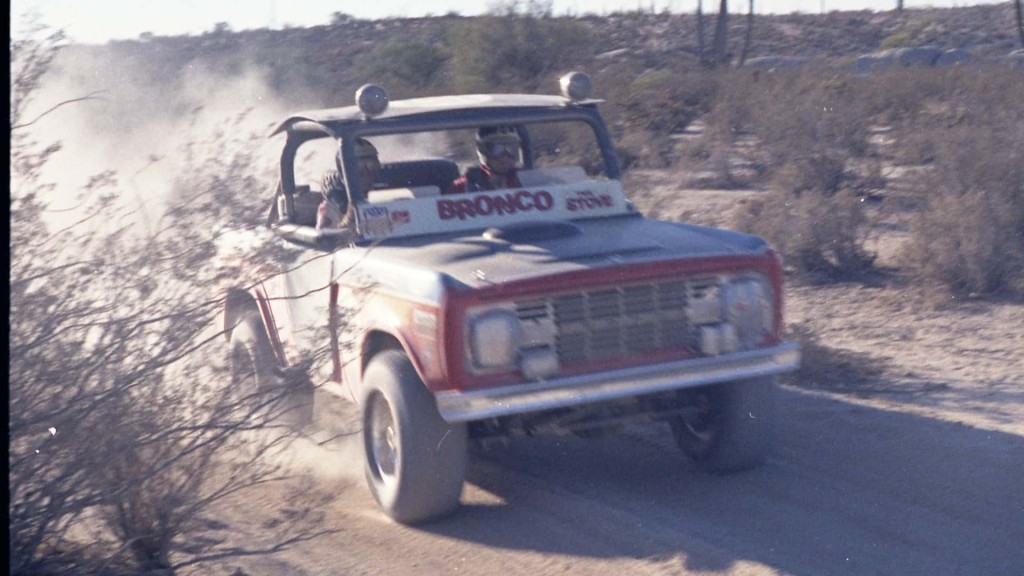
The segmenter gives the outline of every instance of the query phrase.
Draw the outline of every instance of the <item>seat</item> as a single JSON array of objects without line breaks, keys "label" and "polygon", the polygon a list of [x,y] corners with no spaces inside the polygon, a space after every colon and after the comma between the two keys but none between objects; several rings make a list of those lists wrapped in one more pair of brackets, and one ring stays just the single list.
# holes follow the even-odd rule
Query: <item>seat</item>
[{"label": "seat", "polygon": [[398,200],[420,198],[436,196],[440,195],[440,188],[437,186],[424,186],[397,188],[381,189],[377,189],[370,191],[368,199],[370,203],[377,203],[388,202]]},{"label": "seat", "polygon": [[456,163],[444,158],[430,158],[417,160],[385,163],[380,167],[375,184],[375,188],[387,189],[404,188],[417,188],[427,186],[435,186],[442,190],[449,186],[452,182],[460,176],[459,169]]},{"label": "seat", "polygon": [[298,186],[294,194],[293,201],[294,213],[291,218],[292,223],[305,226],[316,226],[317,216],[320,204],[323,200],[323,195],[316,192],[312,192],[309,186]]},{"label": "seat", "polygon": [[550,167],[518,171],[517,176],[521,184],[525,187],[529,187],[545,185],[565,184],[587,180],[587,175],[584,169],[580,166],[562,166]]}]

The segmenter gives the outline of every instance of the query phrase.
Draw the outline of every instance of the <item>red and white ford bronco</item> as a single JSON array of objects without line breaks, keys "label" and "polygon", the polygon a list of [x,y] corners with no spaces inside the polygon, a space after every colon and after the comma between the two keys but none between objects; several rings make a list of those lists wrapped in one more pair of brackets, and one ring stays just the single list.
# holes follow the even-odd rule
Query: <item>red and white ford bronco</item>
[{"label": "red and white ford bronco", "polygon": [[[682,451],[709,471],[735,471],[759,465],[769,449],[774,418],[774,377],[798,367],[799,347],[782,341],[783,283],[779,257],[762,239],[736,232],[644,218],[625,196],[613,144],[583,73],[573,73],[562,78],[562,95],[466,95],[389,101],[380,87],[362,87],[353,106],[304,112],[287,118],[274,133],[285,136],[274,205],[268,224],[290,255],[275,268],[229,291],[223,324],[230,337],[233,374],[266,385],[284,380],[313,383],[318,398],[336,396],[358,403],[362,417],[366,477],[377,503],[395,521],[413,524],[446,515],[458,507],[466,469],[468,443],[494,437],[547,431],[589,433],[634,419],[667,422]],[[476,159],[472,136],[479,127],[512,125],[522,138],[518,188],[448,195],[441,193]],[[350,229],[317,229],[315,212],[323,196],[314,181],[333,166],[336,150],[354,211]],[[352,198],[351,190],[361,190],[354,143],[359,137],[374,142],[383,164],[366,198]],[[312,398],[305,388],[293,391],[296,398]],[[283,378],[299,372],[310,378]]]}]

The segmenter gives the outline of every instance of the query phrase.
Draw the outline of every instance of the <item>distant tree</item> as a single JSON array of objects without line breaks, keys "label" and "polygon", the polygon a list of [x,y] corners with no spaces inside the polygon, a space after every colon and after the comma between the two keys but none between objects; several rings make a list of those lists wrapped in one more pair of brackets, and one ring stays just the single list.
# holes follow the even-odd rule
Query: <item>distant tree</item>
[{"label": "distant tree", "polygon": [[706,52],[704,28],[705,30],[704,18],[702,6],[702,0],[697,0],[696,19],[698,46],[698,56],[701,63],[706,65]]},{"label": "distant tree", "polygon": [[720,0],[719,5],[719,12],[716,21],[715,31],[712,41],[712,65],[715,67],[722,66],[728,62],[727,42],[728,30],[728,0]]},{"label": "distant tree", "polygon": [[349,24],[355,20],[354,16],[341,12],[334,12],[331,16],[330,24],[333,26],[341,26]]},{"label": "distant tree", "polygon": [[1019,37],[1020,37],[1022,47],[1024,47],[1024,6],[1022,6],[1022,0],[1015,0],[1015,5],[1016,19]]},{"label": "distant tree", "polygon": [[752,32],[754,24],[754,0],[749,0],[749,7],[747,17],[747,24],[744,37],[744,41],[739,60],[738,66],[742,66],[746,60],[749,53],[749,50],[752,39]]},{"label": "distant tree", "polygon": [[511,15],[519,15],[537,18],[550,18],[553,14],[553,0],[500,0],[491,5],[489,14],[506,16]]}]

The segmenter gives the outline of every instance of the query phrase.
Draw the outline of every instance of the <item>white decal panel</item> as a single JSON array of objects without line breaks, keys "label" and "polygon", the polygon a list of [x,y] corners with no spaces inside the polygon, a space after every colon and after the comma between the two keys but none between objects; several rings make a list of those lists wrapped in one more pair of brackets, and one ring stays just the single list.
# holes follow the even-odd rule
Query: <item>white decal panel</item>
[{"label": "white decal panel", "polygon": [[620,215],[630,212],[620,182],[616,180],[599,180],[495,191],[399,200],[375,204],[365,204],[360,209],[363,235],[369,239],[410,236],[475,229],[512,223],[517,221],[564,220]]}]

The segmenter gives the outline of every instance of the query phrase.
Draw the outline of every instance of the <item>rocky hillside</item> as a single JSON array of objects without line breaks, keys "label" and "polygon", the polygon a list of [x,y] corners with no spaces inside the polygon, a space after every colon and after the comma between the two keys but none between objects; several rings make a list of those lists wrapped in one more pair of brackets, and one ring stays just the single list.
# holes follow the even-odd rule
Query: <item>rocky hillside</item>
[{"label": "rocky hillside", "polygon": [[[791,56],[843,58],[888,48],[930,45],[945,49],[964,48],[986,55],[1004,53],[1022,47],[1016,28],[1013,3],[1001,4],[946,8],[907,9],[901,12],[835,11],[824,14],[757,15],[754,20],[749,56]],[[373,21],[344,18],[334,24],[300,29],[211,32],[200,36],[154,37],[147,35],[145,41],[118,41],[113,46],[150,44],[183,50],[193,56],[227,50],[256,51],[274,48],[285,44],[323,54],[339,54],[364,50],[377,43],[401,37],[440,42],[453,22],[473,19],[454,15],[430,18],[386,19]],[[697,18],[695,14],[670,14],[635,11],[601,16],[583,16],[577,19],[586,23],[601,40],[599,54],[613,52],[648,57],[661,55],[698,54]],[[730,14],[731,51],[738,52],[748,24],[746,14]],[[705,14],[705,36],[710,39],[715,14]]]},{"label": "rocky hillside", "polygon": [[[132,70],[133,82],[148,81],[162,83],[199,61],[213,71],[232,73],[254,66],[265,71],[277,88],[313,88],[317,99],[328,101],[338,92],[348,93],[354,83],[367,80],[353,77],[353,68],[362,56],[387,43],[404,42],[437,48],[441,54],[458,56],[458,46],[452,46],[452,31],[462,31],[482,19],[448,15],[430,18],[365,20],[344,17],[329,25],[281,30],[266,29],[234,33],[224,29],[196,36],[156,37],[147,34],[138,40],[113,42],[104,46],[73,46],[71,53],[111,64],[106,71],[78,71],[83,74],[118,76],[119,71]],[[819,58],[842,64],[869,53],[892,48],[928,46],[944,50],[962,49],[981,57],[999,57],[1021,48],[1012,2],[1000,4],[943,9],[922,9],[881,12],[862,11],[819,14],[759,15],[754,20],[747,58],[780,57]],[[699,48],[696,14],[657,14],[638,11],[572,19],[589,31],[588,57],[572,65],[600,66],[619,61],[629,62],[634,70],[644,70],[698,58]],[[739,57],[749,21],[743,13],[730,15],[729,51],[735,61]],[[704,44],[710,44],[714,13],[704,17]]]},{"label": "rocky hillside", "polygon": [[[948,9],[929,9],[881,12],[866,11],[756,16],[753,25],[749,57],[798,56],[816,58],[849,58],[883,49],[930,45],[944,49],[963,48],[985,55],[1004,54],[1021,46],[1015,27],[1013,4],[1006,3]],[[607,38],[608,50],[624,49],[634,54],[648,54],[697,53],[696,15],[690,14],[665,16],[637,13],[630,13],[601,18],[587,18],[588,22],[598,30],[600,38]],[[745,15],[730,15],[730,49],[738,54],[747,26]],[[711,38],[711,18],[705,17],[706,37]]]}]

